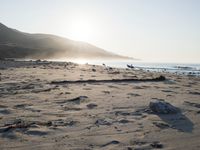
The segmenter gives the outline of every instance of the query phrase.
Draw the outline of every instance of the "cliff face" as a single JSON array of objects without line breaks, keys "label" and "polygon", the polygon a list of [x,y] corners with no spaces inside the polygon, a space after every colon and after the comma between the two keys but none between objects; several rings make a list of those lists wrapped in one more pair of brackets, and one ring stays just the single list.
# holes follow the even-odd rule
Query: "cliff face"
[{"label": "cliff face", "polygon": [[99,58],[108,59],[131,59],[128,57],[122,56],[111,53],[87,43],[83,42],[75,41],[65,38],[59,37],[59,36],[44,34],[32,34],[21,32],[17,30],[9,28],[6,26],[0,23],[0,58],[34,58],[38,59],[57,58],[86,58],[95,59]]}]

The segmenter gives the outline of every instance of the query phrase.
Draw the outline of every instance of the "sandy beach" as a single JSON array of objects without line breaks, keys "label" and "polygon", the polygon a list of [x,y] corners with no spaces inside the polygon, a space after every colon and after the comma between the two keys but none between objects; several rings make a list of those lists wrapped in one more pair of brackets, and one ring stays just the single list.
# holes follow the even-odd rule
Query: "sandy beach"
[{"label": "sandy beach", "polygon": [[[95,149],[108,150],[149,150],[153,149],[180,150],[200,150],[200,141],[200,77],[192,76],[169,74],[171,73],[158,73],[146,72],[141,70],[113,68],[106,66],[88,65],[90,64],[81,65],[68,62],[26,61],[0,61],[0,150],[10,150],[10,149],[23,150],[35,149],[40,150],[91,150]],[[153,112],[149,105],[153,101],[167,102],[178,109],[176,113],[163,114]],[[157,80],[162,75],[166,80]]]}]

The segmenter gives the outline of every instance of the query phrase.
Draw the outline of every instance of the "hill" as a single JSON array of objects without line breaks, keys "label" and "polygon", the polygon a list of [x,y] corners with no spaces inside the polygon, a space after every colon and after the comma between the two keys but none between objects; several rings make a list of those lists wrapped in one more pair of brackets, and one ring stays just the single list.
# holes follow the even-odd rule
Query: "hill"
[{"label": "hill", "polygon": [[45,34],[35,34],[25,33],[8,27],[0,23],[0,58],[28,58],[37,59],[60,58],[76,58],[103,59],[131,59],[130,57],[122,56],[109,52],[85,42],[76,41],[61,37],[55,35]]}]

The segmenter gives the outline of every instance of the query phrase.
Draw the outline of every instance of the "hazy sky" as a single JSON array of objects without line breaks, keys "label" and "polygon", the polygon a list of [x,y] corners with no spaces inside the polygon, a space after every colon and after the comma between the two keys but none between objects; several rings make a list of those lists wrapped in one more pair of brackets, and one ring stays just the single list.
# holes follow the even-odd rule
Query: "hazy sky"
[{"label": "hazy sky", "polygon": [[120,54],[142,59],[145,61],[180,62],[200,62],[200,0],[0,0],[0,22],[8,26],[25,32],[36,33],[50,33],[66,37],[72,39],[85,41],[107,50]]}]

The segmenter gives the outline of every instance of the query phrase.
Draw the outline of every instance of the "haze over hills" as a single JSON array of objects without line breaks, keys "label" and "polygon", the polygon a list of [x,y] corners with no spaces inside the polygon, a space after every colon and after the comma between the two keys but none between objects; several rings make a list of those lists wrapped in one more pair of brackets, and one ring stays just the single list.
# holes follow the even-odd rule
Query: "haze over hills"
[{"label": "haze over hills", "polygon": [[109,52],[97,47],[90,44],[84,42],[76,41],[61,37],[55,35],[43,34],[33,34],[21,32],[17,30],[9,28],[6,26],[0,23],[0,58],[28,58],[37,59],[60,58],[64,58],[68,59],[69,58],[96,59],[132,59],[132,58],[124,56],[122,56]]}]

